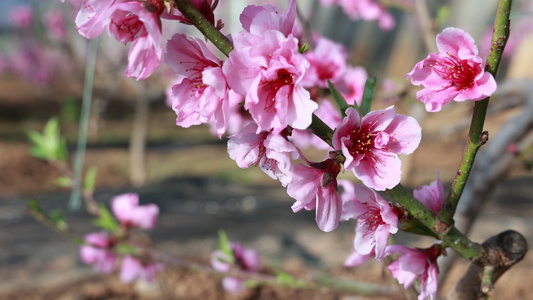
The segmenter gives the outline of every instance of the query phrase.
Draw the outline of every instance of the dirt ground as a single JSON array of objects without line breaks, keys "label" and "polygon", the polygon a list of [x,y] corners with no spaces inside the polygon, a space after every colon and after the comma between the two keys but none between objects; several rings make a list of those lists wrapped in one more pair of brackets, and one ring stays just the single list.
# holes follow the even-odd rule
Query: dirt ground
[{"label": "dirt ground", "polygon": [[[116,140],[111,143],[90,142],[85,164],[98,166],[97,199],[106,203],[112,196],[125,192],[138,192],[143,202],[155,202],[162,210],[158,225],[150,234],[159,249],[191,260],[205,263],[209,254],[217,245],[217,229],[224,228],[232,240],[239,240],[247,247],[257,248],[263,259],[263,270],[269,274],[279,269],[302,279],[316,278],[316,270],[351,280],[363,280],[392,287],[397,293],[394,299],[408,299],[381,264],[372,261],[356,269],[344,269],[341,264],[350,252],[354,225],[345,223],[332,233],[318,231],[312,213],[302,212],[294,215],[290,209],[292,201],[281,187],[257,170],[239,170],[227,156],[224,143],[207,142],[205,129],[191,129],[188,133],[175,127],[173,112],[160,105],[154,105],[150,120],[147,166],[148,183],[141,187],[129,187],[127,138],[131,127],[131,106],[123,105],[129,113],[122,117],[107,117],[100,129],[100,140]],[[28,199],[37,198],[46,209],[64,208],[73,231],[81,235],[94,230],[86,213],[65,210],[69,192],[56,186],[54,179],[59,173],[47,163],[28,155],[29,147],[23,136],[26,129],[40,130],[50,114],[61,106],[1,101],[2,117],[0,121],[0,244],[0,299],[344,299],[392,299],[388,297],[358,296],[331,288],[301,289],[276,286],[260,286],[248,288],[236,297],[224,292],[217,275],[170,266],[160,273],[153,285],[140,282],[129,285],[119,282],[117,274],[99,275],[80,262],[75,244],[35,221],[24,212],[24,205]],[[461,155],[466,128],[447,135],[441,134],[452,119],[459,120],[467,117],[471,106],[462,104],[423,120],[423,141],[416,153],[404,159],[403,185],[413,188],[434,180],[437,168],[444,182],[451,182]],[[471,237],[480,242],[503,230],[514,229],[524,234],[529,241],[533,241],[533,175],[516,163],[508,179],[499,183],[476,222]],[[495,299],[529,299],[533,257],[529,255],[502,277],[496,286]],[[489,117],[486,128],[495,135],[502,123],[517,114],[515,110]],[[444,295],[466,268],[466,262],[458,261],[450,273],[450,278],[440,287]],[[396,239],[412,246],[429,246],[432,241],[415,239],[400,234]],[[75,135],[76,123],[68,123],[61,128],[66,134]],[[241,209],[229,210],[226,203],[237,200]],[[214,203],[218,209],[214,214],[203,209]],[[31,114],[30,107],[37,113]]]}]

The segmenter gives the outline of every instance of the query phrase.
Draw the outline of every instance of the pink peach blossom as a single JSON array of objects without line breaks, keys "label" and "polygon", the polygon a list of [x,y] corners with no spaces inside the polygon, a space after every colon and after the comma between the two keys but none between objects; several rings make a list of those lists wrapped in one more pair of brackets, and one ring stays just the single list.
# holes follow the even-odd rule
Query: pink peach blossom
[{"label": "pink peach blossom", "polygon": [[334,86],[336,87],[346,100],[347,104],[352,105],[355,103],[360,106],[361,105],[365,87],[366,79],[367,81],[368,76],[367,72],[364,67],[358,66],[354,67],[348,66],[342,78],[335,82],[333,82]]},{"label": "pink peach blossom", "polygon": [[31,6],[27,5],[20,5],[12,9],[9,13],[9,19],[11,23],[15,26],[22,28],[26,28],[31,26],[33,23],[34,16],[33,11]]},{"label": "pink peach blossom", "polygon": [[411,154],[419,145],[421,138],[421,128],[415,119],[411,117],[395,113],[394,105],[386,109],[371,112],[361,119],[357,111],[351,107],[346,110],[347,115],[341,125],[336,129],[332,140],[334,148],[341,151],[345,157],[344,168],[353,171],[356,177],[367,186],[377,190],[389,189],[397,185],[401,178],[401,161],[396,154]]},{"label": "pink peach blossom", "polygon": [[[177,114],[176,125],[187,128],[191,126],[210,122],[214,125],[219,139],[226,131],[230,122],[229,92],[222,69],[222,61],[209,51],[203,41],[197,38],[176,33],[167,44],[167,52],[164,57],[167,64],[179,74],[187,77],[179,83],[173,86],[171,94],[173,108]],[[231,105],[238,105],[232,101]]]},{"label": "pink peach blossom", "polygon": [[387,11],[385,6],[374,0],[320,0],[320,3],[325,6],[329,6],[335,4],[341,6],[345,14],[351,19],[355,21],[359,20],[372,21],[377,21],[381,29],[386,30],[392,30],[395,26],[395,21],[391,14]]},{"label": "pink peach blossom", "polygon": [[428,185],[421,186],[413,191],[413,196],[422,203],[428,208],[435,213],[440,212],[442,205],[444,201],[444,193],[442,181],[440,179],[438,171],[437,174],[437,180],[432,182]]},{"label": "pink peach blossom", "polygon": [[86,244],[82,245],[80,248],[80,256],[82,261],[87,264],[92,264],[95,270],[104,273],[111,273],[115,269],[117,257],[115,253],[112,250],[116,242],[114,237],[109,236],[105,233],[96,232],[86,235],[84,239]]},{"label": "pink peach blossom", "polygon": [[490,96],[496,89],[496,82],[491,74],[485,71],[483,60],[478,54],[478,49],[473,38],[466,32],[457,28],[447,28],[437,35],[437,41],[438,53],[429,53],[427,58],[417,63],[411,72],[406,75],[406,79],[411,79],[412,84],[417,86],[421,85],[425,87],[416,94],[417,99],[424,103],[427,111],[432,112],[440,111],[442,107],[452,100],[459,102],[467,100],[478,101]]},{"label": "pink peach blossom", "polygon": [[[332,148],[325,142],[314,134],[312,132],[310,129],[305,130],[297,129],[293,129],[290,138],[290,139],[299,149],[313,147],[317,149],[326,150],[331,150]],[[319,103],[318,109],[314,112],[316,116],[320,118],[323,122],[331,128],[335,128],[342,123],[342,116],[339,110],[334,106],[330,100],[326,99],[322,99]]]},{"label": "pink peach blossom", "polygon": [[234,38],[235,47],[223,67],[224,74],[230,87],[238,93],[245,97],[244,108],[248,110],[254,120],[258,125],[258,132],[271,130],[275,133],[279,133],[288,126],[298,129],[305,129],[311,124],[312,114],[319,106],[311,100],[309,92],[302,86],[301,81],[309,64],[307,60],[298,51],[298,40],[290,35],[286,38],[280,31],[268,30],[260,39],[243,31]]},{"label": "pink peach blossom", "polygon": [[329,232],[337,228],[342,212],[342,200],[337,190],[337,176],[342,168],[337,157],[334,156],[320,163],[310,163],[310,166],[299,164],[294,167],[292,179],[287,188],[287,193],[296,200],[292,207],[293,212],[297,212],[302,209],[311,210],[316,209],[316,221],[318,226],[322,231]]},{"label": "pink peach blossom", "polygon": [[228,153],[231,158],[236,161],[238,166],[242,168],[247,168],[252,165],[258,166],[268,175],[274,179],[279,179],[283,186],[287,186],[291,179],[293,167],[291,159],[297,159],[299,155],[297,148],[291,143],[284,136],[280,134],[265,132],[256,133],[258,126],[252,123],[245,127],[241,133],[229,137],[228,145]]},{"label": "pink peach blossom", "polygon": [[139,198],[137,194],[131,193],[124,194],[114,197],[111,201],[111,205],[113,213],[123,226],[127,228],[134,226],[144,230],[152,229],[156,225],[159,212],[158,206],[154,204],[139,205]]},{"label": "pink peach blossom", "polygon": [[228,60],[224,63],[223,70],[230,88],[244,97],[244,108],[248,110],[254,120],[258,125],[258,132],[271,130],[275,133],[279,133],[288,126],[298,129],[305,129],[311,124],[312,112],[319,106],[310,99],[310,94],[301,84],[302,79],[310,63],[298,51],[298,40],[291,34],[295,17],[295,1],[291,1],[286,12],[281,16],[273,6],[267,6],[259,7],[253,6],[246,9],[241,16],[241,21],[246,31],[241,31],[233,37],[235,49],[230,53]]},{"label": "pink peach blossom", "polygon": [[55,10],[50,10],[45,13],[43,20],[44,25],[46,26],[48,34],[53,38],[59,40],[63,40],[68,37],[68,33],[67,28],[65,24],[65,20],[62,11],[58,9],[53,9]]},{"label": "pink peach blossom", "polygon": [[305,52],[304,54],[310,64],[309,68],[306,72],[302,82],[303,86],[310,87],[316,86],[324,88],[328,87],[327,80],[334,82],[343,76],[346,70],[347,52],[343,45],[335,42],[323,37],[319,37],[316,41],[316,45],[314,49]]},{"label": "pink peach blossom", "polygon": [[398,218],[392,204],[383,199],[379,194],[363,185],[359,184],[353,186],[353,195],[349,189],[347,194],[343,196],[343,219],[354,219],[358,222],[355,229],[356,233],[354,241],[354,251],[363,256],[374,252],[377,260],[379,260],[385,256],[385,250],[387,246],[390,235],[398,232]]},{"label": "pink peach blossom", "polygon": [[90,39],[94,38],[102,33],[105,28],[109,34],[114,36],[117,41],[124,43],[132,42],[128,58],[128,65],[125,71],[126,76],[135,78],[138,80],[147,78],[159,67],[163,54],[161,37],[160,16],[161,12],[154,12],[147,10],[142,2],[135,1],[115,0],[111,1],[103,0],[85,0],[76,18],[76,24],[79,34]]},{"label": "pink peach blossom", "polygon": [[296,10],[296,0],[290,0],[285,12],[281,13],[275,6],[269,4],[261,6],[250,5],[245,8],[240,16],[240,20],[243,27],[246,31],[253,35],[259,36],[259,37],[264,35],[266,31],[271,30],[280,31],[284,36],[288,36],[291,34],[296,35],[294,32],[295,28]]},{"label": "pink peach blossom", "polygon": [[[230,271],[233,267],[246,272],[254,272],[258,270],[260,265],[260,258],[256,250],[242,247],[240,243],[236,242],[230,242],[230,246],[233,256],[233,260],[225,253],[221,250],[214,251],[211,255],[211,264],[214,269],[219,272],[226,273]],[[225,277],[222,282],[224,289],[233,294],[238,294],[245,286],[243,279],[234,277]]]},{"label": "pink peach blossom", "polygon": [[137,278],[141,279],[148,282],[152,282],[155,278],[157,271],[161,270],[164,268],[163,264],[157,263],[149,263],[143,262],[129,255],[125,255],[122,261],[120,272],[120,278],[122,282],[127,283],[133,282]]},{"label": "pink peach blossom", "polygon": [[429,295],[430,299],[434,299],[437,293],[438,285],[438,273],[436,260],[442,252],[440,245],[437,245],[427,249],[413,249],[399,245],[391,245],[386,248],[387,255],[394,254],[398,254],[399,255],[398,259],[390,264],[387,268],[392,272],[392,276],[397,279],[400,284],[403,284],[406,289],[410,287],[418,278],[420,282],[420,294],[418,298],[420,300],[425,300]]}]

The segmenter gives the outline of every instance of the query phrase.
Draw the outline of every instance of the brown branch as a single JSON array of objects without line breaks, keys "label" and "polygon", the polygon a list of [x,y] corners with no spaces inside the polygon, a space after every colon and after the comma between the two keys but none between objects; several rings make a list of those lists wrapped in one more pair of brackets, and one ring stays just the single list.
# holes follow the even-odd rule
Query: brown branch
[{"label": "brown branch", "polygon": [[528,249],[528,245],[524,236],[517,232],[512,230],[508,230],[490,238],[482,244],[485,254],[482,259],[475,264],[471,264],[465,275],[460,279],[455,287],[448,295],[447,300],[470,300],[485,299],[490,289],[499,278],[502,275],[511,267],[523,259],[526,254]]}]

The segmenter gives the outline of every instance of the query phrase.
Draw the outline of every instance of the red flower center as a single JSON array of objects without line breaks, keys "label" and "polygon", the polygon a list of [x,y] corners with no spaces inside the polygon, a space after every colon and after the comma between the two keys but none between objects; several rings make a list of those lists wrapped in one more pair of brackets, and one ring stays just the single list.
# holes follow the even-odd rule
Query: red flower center
[{"label": "red flower center", "polygon": [[469,65],[467,60],[462,60],[448,52],[448,56],[444,60],[440,61],[429,60],[429,66],[433,68],[434,72],[443,79],[449,81],[450,83],[449,87],[454,87],[457,91],[462,90],[470,88],[473,86],[476,75],[476,73],[473,67]]},{"label": "red flower center", "polygon": [[280,89],[287,85],[293,85],[293,74],[285,69],[278,69],[276,75],[278,76],[274,80],[264,83],[264,88],[267,88],[268,92],[266,96],[265,111],[269,112],[273,112],[276,110],[275,105],[276,95]]},{"label": "red flower center", "polygon": [[374,144],[373,139],[374,135],[370,132],[363,132],[359,129],[360,130],[354,130],[350,133],[350,137],[353,144],[349,149],[350,154],[354,157],[356,157],[360,155],[364,158],[369,157],[373,157],[372,151]]},{"label": "red flower center", "polygon": [[373,233],[377,230],[380,225],[385,224],[381,216],[379,208],[374,206],[368,206],[367,210],[364,214],[360,215],[358,219],[360,224],[361,224],[367,229],[365,235],[368,234]]}]

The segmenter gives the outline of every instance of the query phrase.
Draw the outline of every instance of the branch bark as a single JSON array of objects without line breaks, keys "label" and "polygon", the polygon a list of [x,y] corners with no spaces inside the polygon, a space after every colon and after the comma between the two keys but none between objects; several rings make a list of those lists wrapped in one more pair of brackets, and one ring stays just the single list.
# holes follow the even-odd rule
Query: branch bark
[{"label": "branch bark", "polygon": [[517,232],[512,230],[508,230],[490,238],[482,244],[485,255],[475,264],[471,264],[465,275],[460,279],[455,287],[448,295],[447,300],[471,300],[486,299],[487,295],[496,281],[511,267],[523,259],[528,249],[528,245],[524,236]]}]

